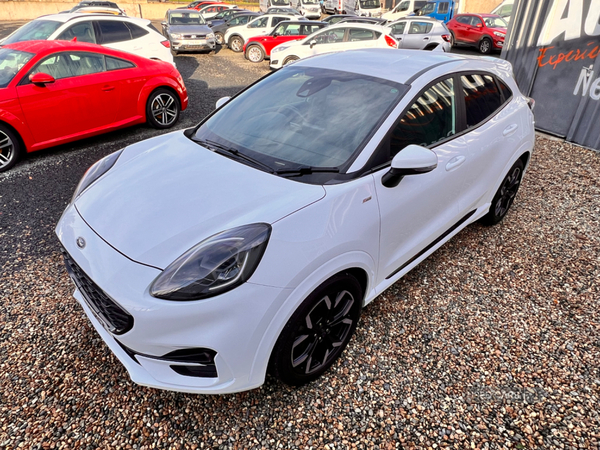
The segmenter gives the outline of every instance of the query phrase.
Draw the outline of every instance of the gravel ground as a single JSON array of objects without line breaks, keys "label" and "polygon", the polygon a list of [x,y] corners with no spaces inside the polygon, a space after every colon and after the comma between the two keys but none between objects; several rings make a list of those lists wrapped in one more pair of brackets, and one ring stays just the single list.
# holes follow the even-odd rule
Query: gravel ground
[{"label": "gravel ground", "polygon": [[[136,386],[93,329],[72,295],[72,285],[63,267],[53,229],[81,174],[94,160],[125,145],[158,133],[143,126],[33,154],[0,180],[0,449],[29,448],[138,448],[327,449],[366,448],[600,448],[600,288],[600,153],[541,137],[516,202],[505,221],[493,228],[471,225],[365,309],[357,333],[336,366],[317,382],[295,390],[269,378],[263,387],[246,393],[218,396],[180,394]],[[178,126],[187,127],[209,112],[219,96],[232,94],[267,71],[261,65],[255,66],[226,51],[214,55],[184,56],[177,60],[194,101]]]}]

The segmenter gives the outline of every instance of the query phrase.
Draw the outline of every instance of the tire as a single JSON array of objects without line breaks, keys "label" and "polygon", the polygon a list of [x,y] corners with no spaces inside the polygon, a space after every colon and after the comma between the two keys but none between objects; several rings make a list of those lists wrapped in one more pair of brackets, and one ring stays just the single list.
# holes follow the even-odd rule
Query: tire
[{"label": "tire", "polygon": [[17,135],[8,127],[0,124],[0,172],[4,172],[12,168],[21,157],[21,144]]},{"label": "tire", "polygon": [[488,38],[483,38],[479,43],[478,48],[481,54],[487,54],[491,53],[492,49],[492,41]]},{"label": "tire", "polygon": [[490,210],[480,221],[485,225],[491,226],[500,222],[506,215],[511,206],[518,191],[522,178],[524,167],[523,161],[519,159],[511,168],[503,180],[491,203]]},{"label": "tire", "polygon": [[246,48],[246,50],[245,55],[248,60],[254,63],[259,63],[263,61],[265,56],[265,52],[264,51],[260,45],[251,45]]},{"label": "tire", "polygon": [[450,44],[451,48],[455,47],[456,43],[454,34],[451,31],[450,34]]},{"label": "tire", "polygon": [[224,37],[223,33],[219,32],[216,32],[215,35],[215,40],[217,44],[222,46],[224,43]]},{"label": "tire", "polygon": [[363,297],[362,289],[356,278],[348,274],[339,274],[326,281],[310,294],[289,319],[282,331],[274,347],[269,364],[271,374],[287,385],[299,386],[315,380],[331,367],[344,350],[354,333],[361,313]]},{"label": "tire", "polygon": [[172,127],[178,120],[181,110],[180,101],[177,95],[173,91],[163,88],[159,88],[152,92],[147,101],[146,111],[147,123],[151,126],[158,129],[164,129]]},{"label": "tire", "polygon": [[299,57],[292,55],[293,56],[289,56],[283,61],[282,66],[285,66],[291,63],[292,62],[300,59]]},{"label": "tire", "polygon": [[228,46],[231,50],[237,53],[242,52],[244,43],[243,39],[239,36],[234,36],[229,39]]}]

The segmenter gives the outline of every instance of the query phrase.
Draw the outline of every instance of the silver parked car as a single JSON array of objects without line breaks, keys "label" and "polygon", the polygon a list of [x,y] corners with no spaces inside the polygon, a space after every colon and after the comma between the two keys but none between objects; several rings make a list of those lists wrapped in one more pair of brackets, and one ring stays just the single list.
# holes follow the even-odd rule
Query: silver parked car
[{"label": "silver parked car", "polygon": [[424,17],[412,17],[399,20],[389,24],[387,26],[392,29],[392,35],[398,42],[398,48],[408,49],[429,50],[433,50],[449,52],[451,48],[451,34],[444,23],[432,18]]},{"label": "silver parked car", "polygon": [[204,19],[199,12],[192,10],[177,10],[167,10],[165,21],[161,22],[163,35],[169,39],[172,51],[176,54],[180,51],[187,51],[204,50],[210,51],[214,50],[216,45],[213,31],[209,28]]}]

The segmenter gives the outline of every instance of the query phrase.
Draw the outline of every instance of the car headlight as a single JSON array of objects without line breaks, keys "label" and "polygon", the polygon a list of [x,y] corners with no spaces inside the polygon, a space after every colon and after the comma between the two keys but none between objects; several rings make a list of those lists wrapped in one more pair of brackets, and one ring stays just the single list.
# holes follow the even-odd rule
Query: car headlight
[{"label": "car headlight", "polygon": [[108,155],[95,163],[87,170],[77,186],[73,195],[71,202],[74,202],[79,195],[84,191],[94,182],[102,176],[112,168],[122,153],[124,149],[118,151]]},{"label": "car headlight", "polygon": [[215,36],[214,33],[208,33],[206,36],[207,39],[214,39]]},{"label": "car headlight", "polygon": [[505,37],[505,33],[498,32],[494,32],[494,36],[495,34],[496,36],[504,38]]},{"label": "car headlight", "polygon": [[271,226],[264,223],[258,223],[243,226],[219,233],[201,242],[187,251],[166,268],[153,282],[150,287],[151,296],[168,300],[198,300],[218,295],[234,288],[248,280],[255,270],[262,257],[271,233]]},{"label": "car headlight", "polygon": [[279,46],[272,49],[271,54],[279,52],[287,49],[290,46]]},{"label": "car headlight", "polygon": [[173,33],[170,35],[172,39],[181,39],[182,37],[182,35],[181,34],[177,34]]}]

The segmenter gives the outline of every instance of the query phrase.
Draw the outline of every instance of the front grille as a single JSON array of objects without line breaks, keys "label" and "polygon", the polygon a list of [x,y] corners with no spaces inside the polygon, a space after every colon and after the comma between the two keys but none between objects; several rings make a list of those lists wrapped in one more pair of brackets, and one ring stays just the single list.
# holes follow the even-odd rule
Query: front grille
[{"label": "front grille", "polygon": [[204,34],[193,35],[191,34],[184,34],[183,37],[183,39],[205,39],[206,35]]},{"label": "front grille", "polygon": [[79,290],[82,294],[88,305],[91,308],[95,315],[111,333],[118,335],[123,334],[130,330],[133,326],[133,317],[124,310],[104,293],[78,265],[70,256],[65,249],[61,249],[67,270]]}]

